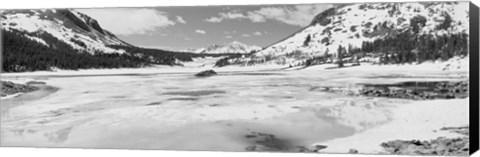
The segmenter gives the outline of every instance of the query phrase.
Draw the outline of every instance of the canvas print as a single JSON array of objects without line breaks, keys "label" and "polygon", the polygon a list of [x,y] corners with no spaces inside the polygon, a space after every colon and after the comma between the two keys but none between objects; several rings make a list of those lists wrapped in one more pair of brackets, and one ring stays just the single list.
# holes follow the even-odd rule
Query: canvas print
[{"label": "canvas print", "polygon": [[0,143],[2,147],[42,147],[224,151],[245,151],[372,154],[449,155],[467,155],[470,149],[469,138],[469,59],[470,31],[469,2],[443,2],[369,3],[335,4],[204,6],[119,8],[38,9],[1,10],[1,42],[2,50]]}]

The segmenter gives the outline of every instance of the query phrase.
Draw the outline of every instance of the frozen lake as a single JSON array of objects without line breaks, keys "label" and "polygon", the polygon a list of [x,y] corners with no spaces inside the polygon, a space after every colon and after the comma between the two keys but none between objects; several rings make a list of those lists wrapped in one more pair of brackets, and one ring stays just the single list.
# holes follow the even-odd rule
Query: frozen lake
[{"label": "frozen lake", "polygon": [[[304,69],[306,70],[228,72],[224,71],[213,77],[197,78],[192,72],[174,73],[138,73],[116,74],[66,75],[12,75],[2,76],[2,80],[23,81],[33,80],[46,82],[47,86],[57,87],[58,91],[46,90],[25,94],[2,102],[1,139],[1,146],[77,147],[88,148],[174,149],[179,150],[207,150],[244,151],[253,146],[261,146],[270,151],[294,151],[300,147],[305,147],[312,144],[351,136],[364,130],[390,122],[392,118],[391,109],[400,104],[411,104],[409,100],[388,99],[353,96],[343,93],[332,93],[315,90],[319,87],[340,87],[349,91],[355,91],[361,83],[382,83],[418,80],[461,80],[464,72],[434,73],[395,71],[390,72],[343,70],[326,70]],[[44,93],[40,98],[32,99],[39,92]]]}]

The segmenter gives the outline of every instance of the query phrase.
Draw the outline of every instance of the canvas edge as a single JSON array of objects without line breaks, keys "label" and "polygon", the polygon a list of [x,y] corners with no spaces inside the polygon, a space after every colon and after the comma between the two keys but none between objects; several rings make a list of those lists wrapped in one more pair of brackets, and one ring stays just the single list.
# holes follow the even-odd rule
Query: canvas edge
[{"label": "canvas edge", "polygon": [[[469,14],[470,19],[469,24],[469,31],[470,37],[469,41],[470,63],[470,89],[469,112],[470,118],[469,116],[470,133],[469,137],[472,142],[469,144],[470,150],[470,155],[472,155],[479,150],[480,134],[480,119],[479,115],[480,111],[479,105],[480,107],[479,99],[480,95],[479,90],[480,89],[479,78],[480,65],[479,62],[480,58],[479,53],[480,53],[479,48],[479,15],[479,7],[470,1],[469,4]],[[3,64],[3,44],[4,44],[2,31],[0,31],[0,75],[2,74]],[[1,10],[28,10],[34,8],[26,8],[24,9],[0,9]],[[342,3],[311,3],[314,4],[344,4]],[[83,8],[86,9],[106,9],[101,7],[99,8]],[[211,5],[207,5],[205,6],[193,6],[196,7],[207,7]],[[81,9],[79,8],[63,8],[66,9]],[[187,6],[174,6],[177,7],[189,7]],[[407,1],[406,3],[411,2],[413,3],[415,1]],[[375,2],[364,2],[367,3],[377,3]],[[404,3],[406,2],[394,2],[397,3]],[[118,8],[116,7],[106,7],[109,8]],[[128,7],[118,7],[121,8],[130,8]],[[221,5],[212,5],[215,6],[223,6]],[[159,6],[162,7],[169,7],[167,6]],[[6,147],[2,146],[0,143],[0,147]],[[281,5],[280,3],[275,5]],[[60,9],[59,7],[54,9]],[[258,4],[261,5],[266,5],[264,4]],[[145,8],[143,7],[137,7],[140,8]],[[2,27],[0,24],[0,29]],[[0,127],[1,129],[1,122]]]},{"label": "canvas edge", "polygon": [[469,25],[470,42],[469,46],[470,52],[470,94],[471,94],[470,99],[470,106],[469,110],[470,114],[470,136],[469,134],[470,140],[470,155],[478,151],[479,147],[479,104],[479,87],[480,89],[479,82],[479,44],[478,46],[479,40],[479,8],[474,3],[470,2],[469,8],[470,20]]}]

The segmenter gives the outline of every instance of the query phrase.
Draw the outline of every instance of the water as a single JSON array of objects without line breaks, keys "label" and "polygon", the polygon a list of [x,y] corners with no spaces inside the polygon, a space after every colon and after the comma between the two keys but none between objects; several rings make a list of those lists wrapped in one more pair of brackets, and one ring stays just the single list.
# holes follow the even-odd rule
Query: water
[{"label": "water", "polygon": [[[342,137],[351,135],[355,132],[353,129],[339,125],[334,125],[319,118],[310,113],[304,112],[305,113],[292,114],[272,119],[268,119],[256,121],[230,121],[200,122],[188,123],[180,126],[168,127],[150,121],[147,125],[145,121],[125,121],[128,126],[114,127],[82,127],[72,130],[67,141],[64,134],[53,140],[54,141],[65,140],[64,144],[75,147],[88,148],[118,148],[141,149],[191,150],[230,151],[245,151],[248,146],[256,145],[262,142],[263,138],[259,136],[253,137],[247,136],[256,133],[261,133],[274,135],[277,140],[275,144],[284,146],[290,148],[301,146],[307,146],[316,142],[332,139],[335,137]],[[275,151],[286,151],[279,149]]]},{"label": "water", "polygon": [[448,81],[410,81],[406,82],[403,82],[391,84],[361,84],[366,88],[370,88],[387,91],[392,87],[400,88],[410,90],[417,92],[424,92],[433,91],[437,86],[437,84],[442,83],[448,83]]},{"label": "water", "polygon": [[226,93],[225,91],[217,90],[201,90],[197,91],[191,91],[175,92],[168,92],[163,94],[168,95],[175,95],[192,96],[202,96],[216,94],[221,94]]},{"label": "water", "polygon": [[[48,85],[60,88],[56,92],[35,100],[29,98],[14,100],[19,106],[6,110],[7,114],[2,113],[1,146],[71,147],[94,148],[164,149],[185,150],[212,150],[245,151],[247,147],[254,145],[278,145],[284,148],[289,148],[308,145],[354,134],[355,130],[344,123],[338,123],[336,118],[329,117],[322,112],[310,108],[319,108],[345,101],[336,99],[347,96],[331,93],[310,91],[311,87],[326,86],[347,86],[371,74],[362,72],[352,73],[322,71],[320,76],[317,72],[261,72],[223,73],[209,78],[196,78],[193,73],[169,74],[140,74],[69,76],[45,76],[32,78],[40,79]],[[391,85],[369,85],[376,88],[395,86],[418,88],[430,88],[431,84],[415,83],[406,83]],[[272,135],[276,138],[267,144],[263,135]],[[284,150],[271,148],[275,151],[286,151]]]}]

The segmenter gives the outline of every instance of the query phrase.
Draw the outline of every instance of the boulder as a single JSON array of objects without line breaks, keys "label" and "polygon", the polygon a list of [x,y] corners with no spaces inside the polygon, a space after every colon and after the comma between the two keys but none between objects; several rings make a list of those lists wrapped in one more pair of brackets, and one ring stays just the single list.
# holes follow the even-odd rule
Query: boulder
[{"label": "boulder", "polygon": [[34,91],[39,89],[38,87],[22,84],[18,84],[8,81],[1,81],[1,89],[0,94],[2,97],[13,94],[20,93],[24,93]]},{"label": "boulder", "polygon": [[349,149],[349,153],[352,154],[358,154],[360,152],[358,150],[354,149]]},{"label": "boulder", "polygon": [[217,73],[213,70],[207,70],[200,72],[194,75],[197,77],[207,77],[215,75],[217,75]]}]

